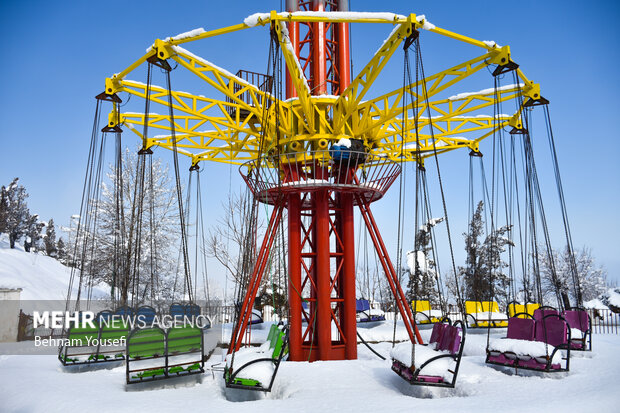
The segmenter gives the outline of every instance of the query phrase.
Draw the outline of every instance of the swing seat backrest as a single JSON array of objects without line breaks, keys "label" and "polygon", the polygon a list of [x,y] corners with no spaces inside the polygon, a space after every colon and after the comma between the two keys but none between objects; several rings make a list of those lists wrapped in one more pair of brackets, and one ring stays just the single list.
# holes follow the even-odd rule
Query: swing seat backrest
[{"label": "swing seat backrest", "polygon": [[[521,314],[517,316],[517,314],[522,313],[526,313],[527,311],[526,305],[522,304],[514,303],[515,302],[508,304],[508,314],[509,318],[515,317],[516,316],[520,318],[526,318],[526,314]],[[510,320],[509,322],[509,327],[510,325]]]},{"label": "swing seat backrest", "polygon": [[147,326],[151,326],[153,322],[156,315],[156,313],[155,309],[149,306],[141,306],[136,310],[136,314],[137,320],[143,323]]},{"label": "swing seat backrest", "polygon": [[447,325],[448,324],[440,323],[435,323],[433,327],[433,328],[429,342],[432,346],[434,343],[436,348],[439,344],[444,330]]},{"label": "swing seat backrest", "polygon": [[413,300],[412,303],[412,309],[417,312],[427,312],[431,310],[430,302],[427,300]]},{"label": "swing seat backrest", "polygon": [[536,309],[533,314],[534,320],[537,322],[541,321],[543,318],[549,315],[559,315],[558,311],[554,309],[547,308],[545,309]]},{"label": "swing seat backrest", "polygon": [[580,330],[585,333],[589,328],[589,316],[587,312],[583,310],[567,310],[562,314],[571,328],[575,328]]},{"label": "swing seat backrest", "polygon": [[130,318],[134,317],[134,309],[131,307],[127,306],[124,306],[117,308],[115,312],[114,313],[115,315],[123,317],[123,319]]},{"label": "swing seat backrest", "polygon": [[458,328],[450,325],[446,325],[444,329],[439,343],[438,350],[447,351],[453,354],[457,353],[459,349],[460,343],[460,338]]},{"label": "swing seat backrest", "polygon": [[190,320],[194,321],[200,316],[201,312],[200,306],[196,304],[188,304],[184,306],[185,314],[185,315],[189,321]]},{"label": "swing seat backrest", "polygon": [[523,318],[513,317],[508,320],[507,338],[511,339],[526,340],[530,341],[534,340],[535,328],[535,320],[528,318]]},{"label": "swing seat backrest", "polygon": [[202,347],[202,332],[199,328],[186,325],[187,326],[175,327],[169,329],[166,336],[167,350],[168,354],[171,355],[182,353],[194,352],[200,350]]},{"label": "swing seat backrest", "polygon": [[161,357],[165,355],[165,335],[164,331],[157,327],[148,328],[133,330],[129,335],[127,342],[127,352],[130,358],[144,358]]},{"label": "swing seat backrest", "polygon": [[540,304],[536,303],[527,303],[526,306],[526,312],[531,315],[533,316],[535,311],[540,308]]},{"label": "swing seat backrest", "polygon": [[368,300],[364,299],[358,299],[360,300],[356,300],[356,312],[370,311],[370,305]]},{"label": "swing seat backrest", "polygon": [[482,312],[482,306],[480,302],[476,301],[466,301],[465,304],[466,313],[469,314],[474,314]]},{"label": "swing seat backrest", "polygon": [[182,320],[185,315],[185,306],[182,304],[178,303],[174,303],[170,305],[170,307],[169,311],[171,316],[176,319],[177,318],[181,320]]},{"label": "swing seat backrest", "polygon": [[499,311],[499,307],[497,302],[493,301],[482,301],[481,303],[480,301],[482,311],[480,312],[491,312],[498,313]]},{"label": "swing seat backrest", "polygon": [[567,323],[556,314],[551,314],[546,316],[541,320],[536,322],[536,340],[544,342],[555,347],[562,345],[567,343],[567,332],[568,328]]}]

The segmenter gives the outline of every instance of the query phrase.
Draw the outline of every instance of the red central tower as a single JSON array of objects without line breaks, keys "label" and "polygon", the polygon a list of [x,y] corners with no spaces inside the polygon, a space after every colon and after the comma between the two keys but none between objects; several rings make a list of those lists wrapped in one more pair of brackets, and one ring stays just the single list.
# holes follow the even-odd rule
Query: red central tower
[{"label": "red central tower", "polygon": [[[310,360],[357,359],[357,353],[353,194],[335,191],[331,188],[323,188],[311,193],[292,193],[288,194],[289,280],[290,330],[289,356],[290,360]],[[308,79],[312,95],[338,94],[350,84],[349,28],[347,23],[294,23],[289,23],[289,32],[293,48]],[[287,11],[348,11],[347,0],[287,0]],[[317,164],[313,179],[324,180],[329,172]],[[286,94],[288,99],[296,96],[287,70]],[[301,223],[304,216],[309,217],[310,222],[308,228]],[[309,290],[309,296],[298,293]],[[351,176],[350,170],[344,176]],[[303,306],[302,300],[309,304]],[[299,177],[289,177],[293,180]]]},{"label": "red central tower", "polygon": [[[348,148],[328,150],[329,142],[321,138],[309,146],[298,145],[293,152],[267,157],[251,163],[252,172],[242,176],[257,198],[275,206],[255,264],[239,319],[234,329],[229,352],[238,350],[247,327],[254,301],[284,209],[288,210],[289,361],[303,361],[357,359],[354,206],[358,205],[412,342],[421,342],[410,307],[398,282],[398,278],[369,208],[370,203],[382,197],[400,173],[400,166],[383,158],[375,157],[364,150],[363,142],[350,139]],[[288,22],[289,37],[313,96],[342,94],[351,81],[348,23],[305,22]],[[308,11],[325,12],[348,11],[348,2],[344,0],[287,0],[287,12]],[[286,98],[296,98],[296,93],[288,70],[286,76]]]}]

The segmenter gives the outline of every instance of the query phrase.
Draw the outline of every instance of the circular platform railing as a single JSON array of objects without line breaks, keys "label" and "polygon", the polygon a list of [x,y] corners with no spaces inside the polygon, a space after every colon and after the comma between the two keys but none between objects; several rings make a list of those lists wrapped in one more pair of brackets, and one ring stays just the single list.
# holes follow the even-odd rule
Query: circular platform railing
[{"label": "circular platform railing", "polygon": [[[369,203],[380,199],[386,192],[401,172],[401,166],[397,163],[385,158],[365,153],[346,150],[325,150],[317,151],[281,154],[274,156],[267,156],[258,160],[247,162],[240,167],[241,175],[255,196],[262,202],[273,204],[287,200],[285,195],[293,193],[309,193],[325,189],[335,191],[352,193]],[[359,203],[356,196],[354,203]]]}]

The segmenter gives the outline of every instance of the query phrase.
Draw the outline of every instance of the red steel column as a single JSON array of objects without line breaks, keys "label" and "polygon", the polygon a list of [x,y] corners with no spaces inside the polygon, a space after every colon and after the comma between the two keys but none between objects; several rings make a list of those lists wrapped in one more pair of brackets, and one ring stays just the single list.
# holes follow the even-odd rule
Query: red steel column
[{"label": "red steel column", "polygon": [[330,227],[329,204],[329,194],[327,190],[320,190],[313,194],[313,200],[315,207],[315,243],[314,247],[316,255],[315,268],[316,273],[317,305],[316,331],[318,358],[321,360],[332,360],[331,343],[331,299],[330,286],[331,282],[330,271]]},{"label": "red steel column", "polygon": [[302,316],[301,287],[301,224],[300,195],[296,193],[288,195],[288,241],[289,283],[289,304],[290,308],[289,321],[289,360],[294,361],[301,361],[304,359],[302,345]]},{"label": "red steel column", "polygon": [[343,270],[341,283],[342,285],[343,311],[341,322],[346,341],[345,346],[345,359],[357,359],[357,342],[356,301],[356,288],[355,259],[355,247],[353,198],[351,194],[344,193],[340,194],[341,220],[341,237],[343,244]]},{"label": "red steel column", "polygon": [[[325,23],[321,22],[312,23],[313,30],[312,47],[312,58],[311,69],[312,73],[311,94],[316,95],[327,94],[327,82],[326,84],[327,70],[326,56],[327,34],[325,28]],[[321,12],[325,10],[324,0],[313,0],[313,10]]]},{"label": "red steel column", "polygon": [[[337,64],[339,76],[339,89],[338,94],[340,94],[349,86],[351,79],[351,67],[349,43],[349,23],[338,23],[336,28],[337,52]],[[340,0],[338,6],[338,11],[348,11],[348,1],[344,0]]]}]

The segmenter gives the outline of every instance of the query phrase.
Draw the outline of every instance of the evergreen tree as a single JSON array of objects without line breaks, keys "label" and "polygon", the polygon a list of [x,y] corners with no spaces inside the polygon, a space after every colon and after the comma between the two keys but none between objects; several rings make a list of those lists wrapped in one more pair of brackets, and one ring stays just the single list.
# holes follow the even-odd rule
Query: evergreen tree
[{"label": "evergreen tree", "polygon": [[56,246],[56,258],[61,262],[66,265],[67,258],[67,254],[66,247],[65,243],[62,238],[59,238],[57,243]]},{"label": "evergreen tree", "polygon": [[512,228],[508,225],[495,229],[482,240],[484,229],[484,221],[482,217],[484,204],[480,200],[469,224],[469,232],[465,233],[466,267],[459,267],[459,276],[464,281],[465,299],[479,301],[498,301],[502,306],[508,302],[508,292],[511,279],[503,270],[509,266],[502,258],[507,246],[515,246],[507,236]]},{"label": "evergreen tree", "polygon": [[459,273],[464,279],[466,299],[475,300],[479,301],[484,299],[490,290],[489,280],[483,272],[483,248],[481,239],[484,229],[484,223],[482,219],[483,206],[483,202],[480,201],[471,219],[468,232],[463,234],[465,238],[466,264],[465,268],[459,267]]},{"label": "evergreen tree", "polygon": [[39,218],[38,214],[28,216],[26,223],[26,228],[25,233],[26,237],[24,240],[24,248],[26,252],[30,252],[31,248],[34,248],[35,250],[40,249],[39,245],[42,238],[41,232],[45,224],[41,222],[37,219]]},{"label": "evergreen tree", "polygon": [[54,222],[51,218],[47,224],[46,231],[43,241],[45,249],[47,255],[52,257],[56,257],[57,255],[56,236]]},{"label": "evergreen tree", "polygon": [[15,248],[15,242],[28,231],[30,214],[27,207],[26,200],[28,195],[25,189],[22,185],[19,185],[19,178],[15,178],[5,191],[5,201],[7,206],[5,224],[5,231],[9,234],[10,248]]},{"label": "evergreen tree", "polygon": [[407,252],[408,271],[409,277],[407,288],[407,298],[409,301],[418,300],[429,300],[434,307],[440,304],[439,295],[437,288],[437,277],[436,264],[432,252],[432,228],[443,221],[443,217],[430,219],[418,229],[415,239],[416,250]]},{"label": "evergreen tree", "polygon": [[8,206],[8,199],[7,190],[5,186],[0,187],[0,233],[6,233],[7,231],[9,209]]}]

